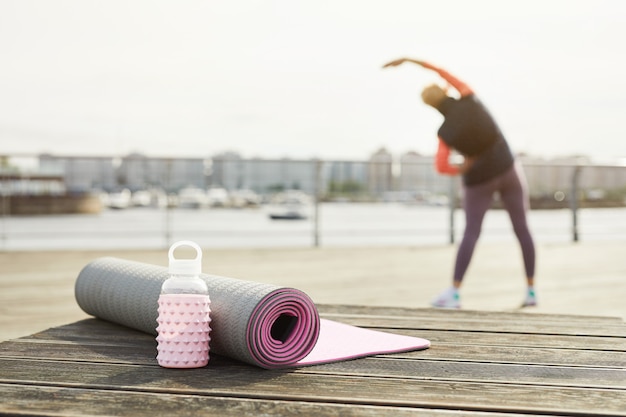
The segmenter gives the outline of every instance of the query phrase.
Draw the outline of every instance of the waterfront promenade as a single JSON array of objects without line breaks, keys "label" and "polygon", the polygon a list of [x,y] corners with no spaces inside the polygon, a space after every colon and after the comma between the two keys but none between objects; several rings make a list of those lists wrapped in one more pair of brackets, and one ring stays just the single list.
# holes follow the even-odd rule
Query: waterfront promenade
[{"label": "waterfront promenade", "polygon": [[[204,251],[203,271],[207,273],[295,287],[307,292],[316,303],[411,307],[427,307],[431,298],[448,285],[456,246],[440,245],[411,247],[210,249]],[[162,265],[167,265],[167,254],[165,250],[83,251],[0,252],[0,341],[14,338],[87,317],[74,301],[73,285],[82,267],[97,257],[110,256]],[[549,313],[626,317],[626,241],[538,244],[537,286],[540,306],[523,310],[520,314]],[[464,308],[474,310],[509,311],[516,309],[523,297],[524,281],[519,250],[515,243],[485,243],[478,246],[461,294]]]}]

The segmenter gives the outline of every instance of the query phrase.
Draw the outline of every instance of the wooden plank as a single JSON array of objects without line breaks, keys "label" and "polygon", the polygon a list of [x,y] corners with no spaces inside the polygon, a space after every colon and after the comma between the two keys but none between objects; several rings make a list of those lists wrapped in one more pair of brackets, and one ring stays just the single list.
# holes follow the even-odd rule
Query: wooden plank
[{"label": "wooden plank", "polygon": [[[397,332],[397,330],[411,330],[434,331],[438,330],[467,332],[474,331],[501,333],[545,334],[549,337],[563,335],[582,337],[626,337],[626,324],[619,318],[575,316],[561,316],[514,313],[479,312],[460,310],[390,308],[384,307],[335,306],[321,305],[320,309],[322,316],[349,324],[372,328],[385,328]],[[100,329],[110,338],[123,339],[120,328],[108,322]],[[89,338],[90,335],[77,333],[76,338],[83,336]],[[617,341],[613,340],[607,344],[614,346]],[[45,337],[54,337],[49,331]],[[616,350],[626,350],[626,348],[620,348]],[[29,337],[38,337],[37,334]]]},{"label": "wooden plank", "polygon": [[40,332],[20,338],[20,339],[53,340],[57,340],[70,341],[84,343],[100,343],[105,342],[111,344],[131,344],[138,340],[154,340],[155,336],[132,329],[118,324],[95,318],[89,318],[60,326],[50,328]]},{"label": "wooden plank", "polygon": [[393,329],[436,330],[486,332],[558,335],[615,337],[620,338],[626,337],[626,325],[618,324],[599,325],[594,323],[577,322],[569,325],[559,322],[537,322],[525,321],[523,316],[516,321],[502,320],[496,314],[489,319],[464,319],[426,318],[363,315],[331,314],[323,313],[322,317],[361,327],[375,327]]},{"label": "wooden plank", "polygon": [[[393,329],[393,333],[403,334],[427,338],[433,343],[431,349],[414,353],[402,354],[406,357],[417,358],[439,358],[445,360],[490,361],[508,363],[529,363],[554,365],[615,367],[624,365],[626,356],[626,339],[593,337],[551,336],[535,335],[531,338],[519,335],[466,332],[455,332],[400,330]],[[0,344],[0,353],[14,351],[11,355],[27,355],[28,350],[47,355],[51,358],[60,357],[75,358],[77,346],[82,346],[91,354],[83,359],[95,360],[97,353],[108,347],[116,347],[117,355],[132,363],[138,356],[152,357],[157,348],[153,336],[111,323],[95,319],[89,319],[51,329],[16,341]],[[38,343],[37,347],[23,345],[27,343]],[[562,353],[558,348],[568,349]],[[598,349],[604,351],[598,354]]]},{"label": "wooden plank", "polygon": [[[483,343],[483,345],[453,344],[435,343],[430,349],[389,355],[380,355],[380,357],[391,357],[401,359],[475,362],[558,366],[612,368],[626,368],[626,352],[588,350],[499,346],[490,346]],[[27,358],[33,359],[66,360],[144,364],[155,364],[156,342],[151,338],[147,340],[143,338],[132,343],[129,338],[125,343],[96,342],[82,343],[54,340],[49,341],[38,339],[21,339],[0,344],[0,357]]]},{"label": "wooden plank", "polygon": [[489,318],[481,318],[477,319],[467,318],[423,317],[364,315],[338,314],[330,314],[322,313],[322,317],[365,327],[374,326],[390,328],[409,328],[427,330],[470,331],[480,331],[509,333],[542,334],[583,336],[626,337],[626,324],[602,324],[580,321],[569,323],[546,321],[530,321],[524,320],[526,316],[522,315],[515,320],[507,320],[494,315]]},{"label": "wooden plank", "polygon": [[[401,334],[405,334],[442,342],[453,340],[457,343],[461,340],[465,343],[472,343],[472,340],[481,340],[488,337],[490,345],[499,341],[505,344],[511,344],[521,346],[531,346],[560,347],[561,345],[573,348],[584,348],[626,351],[626,336],[608,336],[600,334],[595,336],[565,334],[561,335],[549,334],[534,334],[530,337],[521,338],[513,332],[485,331],[477,332],[465,325],[461,330],[439,329],[424,329],[422,323],[388,317],[381,319],[377,317],[359,317],[340,315],[331,317],[340,322]],[[155,337],[114,323],[93,318],[83,320],[46,330],[23,338],[32,339],[55,339],[79,341],[101,341],[126,343],[130,339],[142,338],[147,339]],[[96,334],[91,326],[98,326]],[[442,327],[450,327],[445,324],[437,323]],[[539,344],[535,342],[541,340]]]},{"label": "wooden plank", "polygon": [[18,340],[0,343],[0,357],[5,358],[38,359],[65,361],[77,361],[107,363],[156,365],[156,343],[140,343],[121,345],[102,343],[80,344],[72,342],[66,342],[54,341],[50,342],[26,340]]},{"label": "wooden plank", "polygon": [[317,416],[376,417],[383,416],[406,417],[416,416],[425,417],[459,417],[470,414],[477,417],[527,417],[531,414],[491,413],[473,411],[469,413],[448,410],[364,405],[315,402],[245,399],[215,396],[171,394],[72,388],[64,387],[36,387],[25,385],[0,384],[0,415],[15,414],[81,416],[98,416],[107,415],[140,417],[145,416],[164,415],[182,417],[194,417],[208,415],[227,417],[253,417],[275,415]]},{"label": "wooden plank", "polygon": [[343,314],[350,315],[406,317],[427,318],[437,318],[469,320],[490,319],[497,317],[502,320],[525,320],[537,322],[554,322],[573,323],[577,322],[620,325],[624,325],[624,320],[620,317],[559,314],[548,314],[525,312],[528,310],[500,311],[469,310],[463,309],[417,308],[394,307],[378,306],[352,305],[317,304],[318,311],[322,314]]},{"label": "wooden plank", "polygon": [[[586,386],[626,388],[626,381],[623,370],[626,366],[626,354],[622,354],[618,361],[612,362],[610,356],[600,353],[585,356],[585,352],[571,352],[553,351],[546,360],[544,350],[532,350],[516,354],[509,351],[499,353],[499,358],[491,349],[476,349],[469,351],[459,348],[444,348],[437,346],[424,351],[410,352],[391,355],[380,355],[368,361],[355,361],[301,368],[303,372],[326,373],[330,370],[341,375],[355,375],[355,367],[362,367],[361,375],[376,375],[387,370],[395,376],[411,378],[416,374],[423,378],[493,381],[510,381],[569,386],[581,385]],[[73,361],[118,364],[130,364],[152,366],[156,365],[155,355],[157,350],[154,345],[120,346],[86,346],[74,344],[54,344],[17,341],[0,344],[0,355],[5,358],[41,360]],[[211,359],[211,365],[226,359],[213,355]],[[398,373],[398,366],[405,373]]]},{"label": "wooden plank", "polygon": [[390,375],[374,377],[346,376],[313,373],[309,371],[268,371],[227,361],[214,363],[206,368],[181,371],[164,369],[157,366],[80,363],[0,359],[0,383],[112,390],[136,391],[186,395],[207,395],[269,400],[323,402],[380,406],[417,407],[525,413],[593,415],[597,413],[604,415],[626,415],[626,390],[616,389],[562,387],[524,383],[494,383],[448,380],[434,380],[420,376],[418,368],[412,378],[401,378]]},{"label": "wooden plank", "polygon": [[[543,335],[535,334],[530,337],[512,333],[498,333],[463,331],[417,330],[367,326],[373,329],[411,336],[425,338],[438,345],[447,344],[452,346],[473,345],[486,347],[495,346],[554,348],[559,348],[583,350],[598,350],[622,352],[626,352],[626,338],[604,337],[599,336]],[[120,325],[96,319],[87,319],[53,328],[19,339],[20,340],[74,342],[84,344],[132,346],[139,342],[150,343],[155,337]]]},{"label": "wooden plank", "polygon": [[572,336],[546,335],[534,334],[530,337],[518,334],[460,331],[417,330],[403,329],[393,329],[377,328],[373,327],[373,329],[428,339],[434,344],[445,344],[453,346],[469,345],[482,346],[524,347],[565,349],[613,351],[626,352],[626,342],[624,338],[593,336]]},{"label": "wooden plank", "polygon": [[510,347],[462,345],[448,345],[436,344],[429,349],[421,351],[394,354],[393,357],[401,359],[454,361],[528,365],[557,366],[597,368],[626,368],[626,352],[615,352],[580,350],[568,349],[570,350],[543,348],[539,349]]},{"label": "wooden plank", "polygon": [[409,379],[445,380],[471,382],[524,384],[533,385],[566,387],[595,388],[612,388],[624,390],[626,395],[626,373],[623,368],[596,368],[534,365],[529,364],[517,365],[494,363],[454,361],[415,360],[378,357],[334,363],[299,369],[298,372],[307,373],[317,373],[347,376],[361,376],[365,378],[370,376],[383,377],[391,377]]}]

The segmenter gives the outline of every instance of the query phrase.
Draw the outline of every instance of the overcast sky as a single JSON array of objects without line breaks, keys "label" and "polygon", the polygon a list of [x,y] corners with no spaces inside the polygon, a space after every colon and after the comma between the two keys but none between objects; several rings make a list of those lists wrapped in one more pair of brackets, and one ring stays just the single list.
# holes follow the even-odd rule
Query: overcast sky
[{"label": "overcast sky", "polygon": [[231,149],[246,157],[364,159],[383,145],[396,156],[410,150],[432,155],[436,147],[436,132],[442,117],[419,101],[422,86],[436,80],[433,74],[414,65],[382,70],[383,63],[404,55],[435,62],[470,84],[496,117],[515,151],[545,157],[585,154],[599,160],[626,158],[626,0],[527,0],[523,1],[477,0],[201,0],[0,0],[0,153],[49,152],[56,154],[124,154],[135,151],[156,156],[208,156]]}]

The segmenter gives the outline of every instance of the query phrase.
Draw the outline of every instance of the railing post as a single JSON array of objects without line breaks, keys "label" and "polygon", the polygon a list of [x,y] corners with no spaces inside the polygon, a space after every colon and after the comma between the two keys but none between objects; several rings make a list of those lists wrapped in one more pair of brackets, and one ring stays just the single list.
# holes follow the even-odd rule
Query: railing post
[{"label": "railing post", "polygon": [[319,224],[319,204],[321,189],[321,172],[322,160],[316,159],[314,163],[314,204],[313,235],[314,247],[320,247]]},{"label": "railing post", "polygon": [[572,214],[572,236],[573,242],[579,242],[578,223],[578,203],[579,185],[579,181],[581,169],[581,165],[576,165],[573,170],[570,195],[570,207]]},{"label": "railing post", "polygon": [[0,225],[0,243],[1,241],[0,251],[4,251],[7,247],[8,235],[6,227],[6,218],[10,216],[10,196],[8,188],[8,182],[5,182],[3,177],[0,183],[0,210],[1,214]]},{"label": "railing post", "polygon": [[166,180],[165,191],[166,196],[165,213],[164,236],[165,244],[164,248],[168,248],[172,243],[172,235],[171,212],[170,197],[169,193],[172,182],[172,159],[168,159],[167,162]]}]

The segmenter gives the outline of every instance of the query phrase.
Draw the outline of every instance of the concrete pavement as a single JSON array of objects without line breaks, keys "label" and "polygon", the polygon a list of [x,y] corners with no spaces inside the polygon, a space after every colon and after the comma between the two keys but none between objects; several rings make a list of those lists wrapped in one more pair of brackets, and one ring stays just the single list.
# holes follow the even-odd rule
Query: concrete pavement
[{"label": "concrete pavement", "polygon": [[[207,273],[295,287],[307,292],[316,303],[417,307],[428,307],[432,297],[449,285],[456,248],[452,246],[433,246],[429,247],[295,248],[204,250],[203,270]],[[167,251],[94,251],[0,252],[0,340],[10,339],[87,317],[75,303],[73,291],[74,282],[82,267],[97,257],[110,256],[167,266]],[[551,313],[614,316],[626,318],[626,242],[607,242],[552,244],[537,245],[537,286],[540,306],[522,310],[523,313]],[[516,244],[479,244],[461,291],[463,308],[475,310],[513,310],[521,303],[524,293],[524,277],[520,252]]]}]

